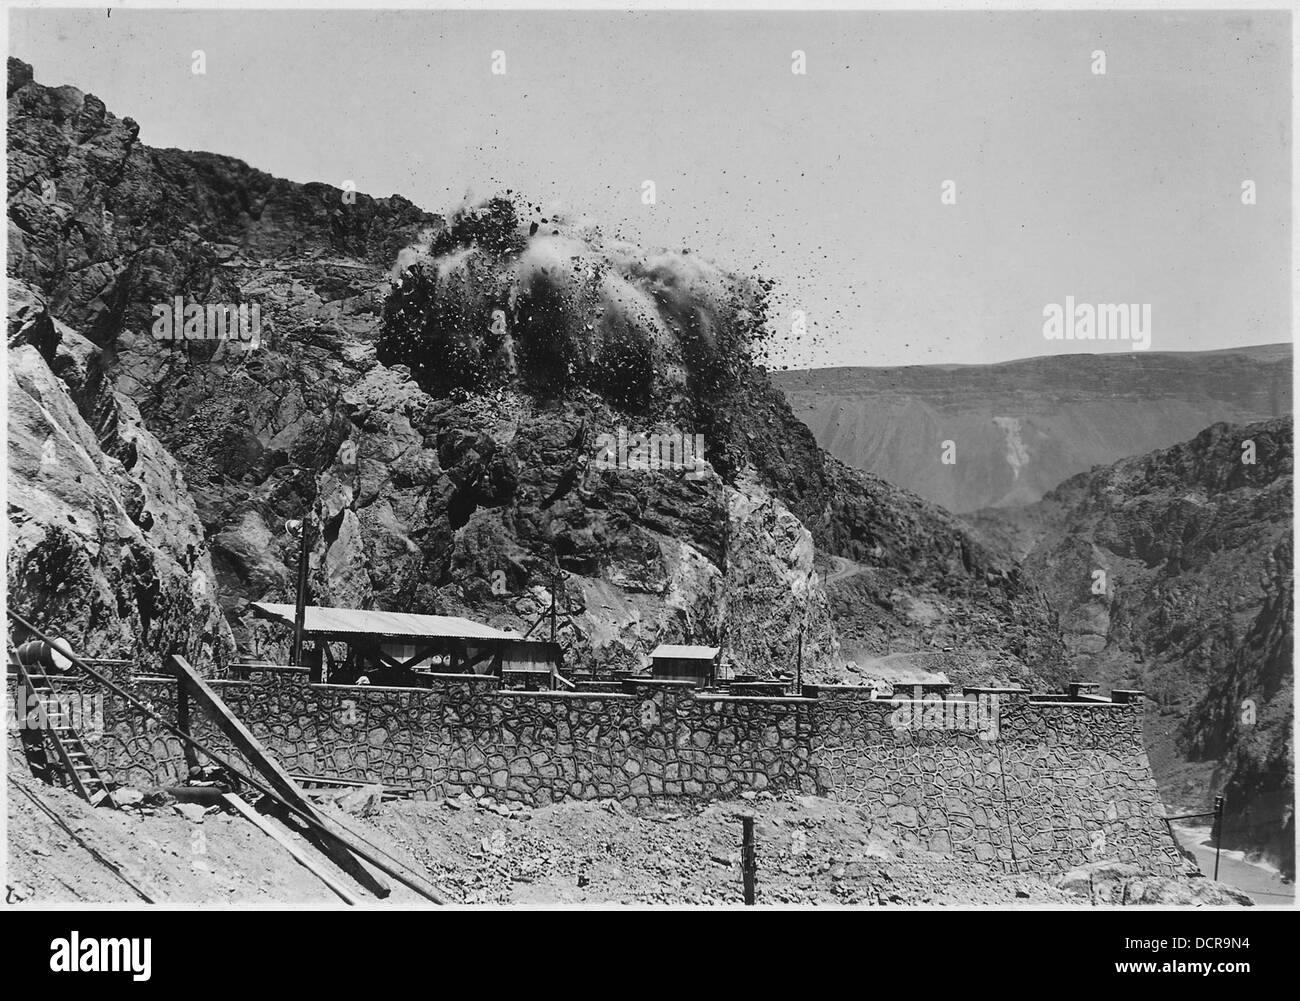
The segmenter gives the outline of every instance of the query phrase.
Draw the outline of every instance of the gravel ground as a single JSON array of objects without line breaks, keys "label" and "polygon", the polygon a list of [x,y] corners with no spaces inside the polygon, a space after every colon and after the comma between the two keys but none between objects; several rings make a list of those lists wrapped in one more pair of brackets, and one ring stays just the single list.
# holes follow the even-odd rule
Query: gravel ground
[{"label": "gravel ground", "polygon": [[574,803],[516,812],[465,797],[439,803],[390,804],[370,820],[426,864],[435,882],[467,903],[685,905],[742,905],[741,814],[753,814],[758,855],[757,903],[783,905],[1064,905],[1081,901],[1033,876],[1012,876],[917,849],[871,840],[857,809],[817,797],[773,798],[761,793],[756,798],[686,809],[629,813],[614,801]]},{"label": "gravel ground", "polygon": [[[384,801],[362,793],[320,809],[437,885],[452,902],[468,905],[576,906],[742,906],[744,893],[740,865],[742,814],[753,815],[758,859],[757,903],[778,906],[1088,906],[1091,902],[1232,903],[1206,895],[1217,883],[1142,879],[1129,872],[1072,874],[1062,889],[1037,876],[1008,874],[894,842],[874,840],[857,808],[823,798],[758,794],[738,801],[630,812],[614,801],[567,803],[534,810],[513,809],[466,796],[444,801]],[[9,903],[162,902],[234,906],[282,904],[339,905],[339,898],[267,835],[233,812],[133,794],[138,803],[123,810],[95,809],[63,789],[48,787],[11,768],[7,783],[8,855],[6,899]],[[360,890],[290,826],[267,819],[371,907],[429,906],[426,901],[391,878],[392,894],[381,901]]]}]

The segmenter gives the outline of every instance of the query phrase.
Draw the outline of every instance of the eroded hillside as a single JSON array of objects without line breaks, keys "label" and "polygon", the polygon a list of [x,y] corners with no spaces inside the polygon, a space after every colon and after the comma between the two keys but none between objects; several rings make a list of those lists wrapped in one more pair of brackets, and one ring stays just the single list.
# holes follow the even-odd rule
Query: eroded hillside
[{"label": "eroded hillside", "polygon": [[[783,372],[774,377],[797,415],[813,430],[820,445],[851,466],[870,471],[956,513],[1033,503],[1069,477],[1099,465],[1177,444],[1217,421],[1246,423],[1292,412],[1292,351],[1288,343],[1209,352],[1141,352],[1074,354],[987,365],[932,365],[891,368],[849,368]],[[944,462],[944,442],[953,442],[952,462]]]}]

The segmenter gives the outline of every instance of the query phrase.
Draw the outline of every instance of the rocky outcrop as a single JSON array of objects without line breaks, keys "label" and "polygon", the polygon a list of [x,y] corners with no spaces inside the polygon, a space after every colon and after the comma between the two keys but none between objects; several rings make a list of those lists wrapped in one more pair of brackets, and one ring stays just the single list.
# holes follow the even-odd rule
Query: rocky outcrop
[{"label": "rocky outcrop", "polygon": [[801,670],[808,679],[834,680],[840,676],[843,661],[832,620],[831,607],[820,576],[814,568],[814,546],[812,535],[780,501],[770,497],[760,485],[743,481],[735,491],[728,491],[728,549],[726,569],[726,655],[737,673],[766,675],[771,664],[784,664],[787,671]]},{"label": "rocky outcrop", "polygon": [[[907,491],[832,460],[826,464],[834,485],[826,519],[832,539],[828,551],[851,562],[831,589],[833,608],[845,648],[868,677],[883,679],[942,675],[955,684],[1020,682],[1038,690],[1055,689],[1067,676],[1055,609],[1010,556],[985,545],[959,520]],[[902,660],[911,666],[900,675],[888,666]]]},{"label": "rocky outcrop", "polygon": [[40,294],[16,282],[11,284],[8,385],[9,409],[8,497],[10,530],[7,575],[10,606],[36,624],[64,637],[78,652],[94,656],[131,656],[157,670],[168,653],[179,653],[207,665],[221,666],[233,651],[232,636],[219,608],[208,548],[179,466],[142,423],[132,401],[113,392],[102,377],[102,351],[51,317]]},{"label": "rocky outcrop", "polygon": [[1052,878],[1052,884],[1095,906],[1255,906],[1249,894],[1226,884],[1203,878],[1189,878],[1185,876],[1156,876],[1131,863],[1104,861],[1087,864]]},{"label": "rocky outcrop", "polygon": [[416,234],[437,221],[400,197],[377,199],[319,184],[300,185],[274,178],[230,157],[149,148],[138,142],[138,124],[110,113],[102,101],[71,86],[48,87],[35,83],[31,66],[11,57],[8,63],[8,230],[10,271],[44,290],[54,314],[98,344],[109,344],[122,329],[149,330],[153,304],[171,302],[176,295],[213,302],[240,302],[253,295],[230,270],[243,262],[272,258],[302,258],[334,253],[387,265]]},{"label": "rocky outcrop", "polygon": [[[1244,425],[1215,424],[1187,442],[1071,478],[1033,508],[1001,515],[1007,521],[1018,518],[1031,546],[1024,571],[1039,583],[1058,610],[1072,673],[1110,687],[1144,689],[1174,725],[1178,755],[1157,768],[1169,801],[1210,810],[1214,793],[1227,794],[1225,845],[1256,851],[1288,872],[1294,872],[1294,776],[1290,743],[1293,714],[1292,613],[1293,437],[1289,418]],[[1173,781],[1181,760],[1214,766],[1207,783],[1186,791]]]},{"label": "rocky outcrop", "polygon": [[1284,535],[1265,562],[1264,601],[1226,669],[1211,675],[1206,691],[1184,722],[1182,736],[1191,757],[1219,761],[1218,776],[1225,798],[1224,845],[1249,849],[1280,863],[1283,874],[1294,880],[1294,847],[1295,843],[1293,723],[1294,709],[1294,587],[1292,539]]}]

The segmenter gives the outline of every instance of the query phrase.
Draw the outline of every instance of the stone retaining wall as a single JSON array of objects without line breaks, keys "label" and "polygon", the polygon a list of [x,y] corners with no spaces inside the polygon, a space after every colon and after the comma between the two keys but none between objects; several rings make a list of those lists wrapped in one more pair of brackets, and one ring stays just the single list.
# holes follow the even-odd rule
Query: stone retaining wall
[{"label": "stone retaining wall", "polygon": [[[670,798],[719,799],[759,790],[825,795],[856,804],[876,829],[917,845],[1014,871],[1058,871],[1094,859],[1134,861],[1159,874],[1185,868],[1162,819],[1163,811],[1143,746],[1141,701],[1046,702],[1020,692],[984,695],[982,717],[966,702],[955,707],[875,698],[868,689],[806,685],[803,698],[721,695],[700,692],[684,681],[625,681],[620,692],[522,692],[498,690],[494,677],[439,675],[431,689],[312,685],[303,670],[256,667],[246,681],[212,681],[214,690],[291,773],[377,781],[434,799],[463,792],[536,806],[567,799],[614,798],[639,807]],[[143,787],[183,782],[190,763],[180,741],[111,692],[103,703],[103,732],[85,734],[100,769],[120,783]],[[169,721],[187,710],[172,678],[115,678]],[[244,765],[216,728],[189,706],[192,735]],[[102,687],[88,678],[60,683],[60,690],[96,696]],[[11,763],[19,737],[10,729]]]}]

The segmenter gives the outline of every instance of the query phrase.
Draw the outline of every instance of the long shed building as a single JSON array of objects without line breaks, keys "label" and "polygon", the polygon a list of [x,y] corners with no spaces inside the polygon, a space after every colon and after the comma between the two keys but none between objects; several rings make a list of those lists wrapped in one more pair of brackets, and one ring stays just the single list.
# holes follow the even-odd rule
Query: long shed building
[{"label": "long shed building", "polygon": [[[358,609],[311,606],[305,608],[303,636],[312,646],[303,655],[313,681],[344,684],[420,685],[429,674],[470,673],[495,676],[528,687],[554,688],[560,665],[561,652],[558,644],[537,640],[460,617]],[[255,601],[251,605],[254,615],[294,627],[295,605]]]}]

